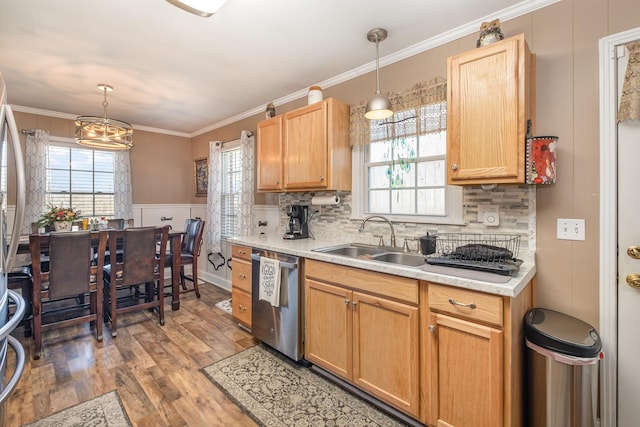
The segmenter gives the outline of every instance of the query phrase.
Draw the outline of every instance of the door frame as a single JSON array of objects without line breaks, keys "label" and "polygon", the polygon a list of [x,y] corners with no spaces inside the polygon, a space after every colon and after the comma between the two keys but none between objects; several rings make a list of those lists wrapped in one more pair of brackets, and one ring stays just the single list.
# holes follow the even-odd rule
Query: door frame
[{"label": "door frame", "polygon": [[617,418],[617,277],[617,153],[618,144],[617,118],[617,60],[616,49],[621,45],[640,39],[640,27],[602,38],[599,43],[600,99],[600,231],[599,305],[600,331],[605,353],[601,366],[601,427],[616,426]]}]

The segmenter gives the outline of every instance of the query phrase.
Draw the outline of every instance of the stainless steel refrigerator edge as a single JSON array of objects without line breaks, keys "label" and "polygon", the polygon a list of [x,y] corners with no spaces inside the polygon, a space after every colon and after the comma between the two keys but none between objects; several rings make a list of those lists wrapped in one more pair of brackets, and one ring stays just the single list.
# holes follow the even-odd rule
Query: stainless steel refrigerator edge
[{"label": "stainless steel refrigerator edge", "polygon": [[[296,361],[302,360],[303,354],[303,327],[304,323],[303,312],[303,289],[301,278],[302,259],[286,254],[254,249],[252,255],[252,333],[258,339]],[[276,259],[280,262],[281,271],[280,294],[280,302],[279,307],[272,306],[269,302],[259,300],[260,257]]]},{"label": "stainless steel refrigerator edge", "polygon": [[[25,305],[23,298],[19,294],[7,289],[7,280],[17,250],[25,204],[25,177],[24,162],[17,129],[11,106],[7,102],[7,91],[2,73],[0,70],[0,162],[2,166],[0,173],[0,338],[0,426],[4,425],[4,404],[15,388],[22,374],[25,364],[25,352],[20,342],[9,334],[14,330],[24,315]],[[15,160],[16,188],[16,209],[13,223],[11,228],[7,229],[7,217],[6,213],[7,205],[7,156],[9,143],[13,151],[13,156]],[[7,358],[8,346],[12,347],[16,354],[16,364],[11,377],[5,385],[3,381],[7,367]],[[16,307],[13,315],[9,320],[9,299]],[[11,239],[8,245],[6,240],[10,234]]]}]

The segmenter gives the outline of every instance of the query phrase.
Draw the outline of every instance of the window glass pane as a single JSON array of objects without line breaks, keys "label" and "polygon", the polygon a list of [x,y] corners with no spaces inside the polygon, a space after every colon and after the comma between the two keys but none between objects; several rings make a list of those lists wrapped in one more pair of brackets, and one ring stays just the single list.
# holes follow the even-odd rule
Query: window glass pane
[{"label": "window glass pane", "polygon": [[391,157],[390,150],[390,141],[383,141],[381,142],[377,142],[369,145],[369,160],[371,163],[388,161]]},{"label": "window glass pane", "polygon": [[418,178],[417,185],[418,187],[435,186],[441,186],[445,185],[445,175],[444,171],[445,165],[445,160],[437,160],[435,161],[421,162],[417,164],[417,172]]},{"label": "window glass pane", "polygon": [[107,173],[95,172],[94,175],[94,191],[97,193],[114,193],[114,178],[113,173]]},{"label": "window glass pane", "polygon": [[113,216],[115,211],[114,204],[114,199],[113,195],[94,195],[95,205],[95,212],[92,216]]},{"label": "window glass pane", "polygon": [[73,196],[74,203],[73,204],[73,208],[80,211],[82,216],[93,216],[93,208],[94,198],[92,194],[77,194]]},{"label": "window glass pane", "polygon": [[391,186],[395,188],[415,187],[415,164],[406,162],[404,159],[402,159],[395,164],[394,164],[391,170]]},{"label": "window glass pane", "polygon": [[405,159],[410,160],[415,159],[417,154],[417,141],[415,137],[403,137],[394,141],[393,146],[393,160]]},{"label": "window glass pane", "polygon": [[221,208],[221,234],[223,238],[235,236],[238,232],[239,220],[239,207],[242,172],[240,148],[225,150],[222,154],[222,185]]},{"label": "window glass pane", "polygon": [[419,156],[422,157],[442,155],[446,155],[446,132],[435,132],[423,135],[421,135],[419,139],[418,150]]},{"label": "window glass pane", "polygon": [[64,147],[48,146],[48,167],[54,169],[62,169],[60,168],[69,169],[70,167],[70,152],[69,148]]},{"label": "window glass pane", "polygon": [[71,172],[68,170],[50,170],[47,177],[47,192],[71,192],[70,183],[70,176]]},{"label": "window glass pane", "polygon": [[60,206],[71,207],[71,195],[69,194],[48,194],[47,197],[47,202],[51,204],[56,206]]},{"label": "window glass pane", "polygon": [[71,149],[71,168],[75,170],[92,171],[93,169],[93,153],[91,150],[81,149]]},{"label": "window glass pane", "polygon": [[445,188],[434,188],[432,189],[419,189],[417,192],[417,210],[418,214],[427,215],[446,215],[445,206]]},{"label": "window glass pane", "polygon": [[390,194],[388,190],[374,190],[369,192],[369,212],[380,213],[390,213],[390,202],[389,198]]},{"label": "window glass pane", "polygon": [[94,151],[94,170],[102,172],[114,172],[114,165],[115,157],[114,153],[107,152],[101,151]]},{"label": "window glass pane", "polygon": [[390,168],[387,166],[378,166],[369,168],[369,189],[388,188],[389,186],[389,178],[387,172]]},{"label": "window glass pane", "polygon": [[71,184],[72,192],[93,193],[93,176],[92,172],[73,170],[71,172]]},{"label": "window glass pane", "polygon": [[415,205],[415,190],[393,190],[391,198],[392,202],[392,213],[397,214],[415,214],[416,210]]}]

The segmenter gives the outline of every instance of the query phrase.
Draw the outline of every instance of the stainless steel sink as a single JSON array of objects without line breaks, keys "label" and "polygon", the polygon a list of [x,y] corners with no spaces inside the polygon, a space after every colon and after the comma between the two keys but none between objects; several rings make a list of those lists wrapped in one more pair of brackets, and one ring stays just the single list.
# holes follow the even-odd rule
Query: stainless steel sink
[{"label": "stainless steel sink", "polygon": [[344,256],[356,258],[371,258],[372,255],[377,254],[384,252],[384,249],[372,246],[349,244],[337,246],[316,249],[313,251],[327,253],[327,254]]},{"label": "stainless steel sink", "polygon": [[400,252],[386,252],[384,253],[376,254],[372,256],[372,260],[402,265],[412,267],[419,267],[425,265],[425,260],[423,255],[416,254],[412,253]]},{"label": "stainless steel sink", "polygon": [[316,249],[314,251],[328,254],[368,260],[388,263],[412,267],[419,267],[425,264],[424,256],[417,254],[397,251],[390,247],[381,247],[355,243]]}]

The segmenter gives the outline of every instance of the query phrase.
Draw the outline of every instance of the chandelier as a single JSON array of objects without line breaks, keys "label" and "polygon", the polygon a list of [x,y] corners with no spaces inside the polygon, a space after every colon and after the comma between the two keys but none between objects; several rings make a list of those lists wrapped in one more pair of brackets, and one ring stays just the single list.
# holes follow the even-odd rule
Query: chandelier
[{"label": "chandelier", "polygon": [[113,87],[106,84],[98,84],[98,89],[104,92],[104,99],[102,104],[104,109],[104,117],[92,116],[78,116],[75,122],[75,142],[86,147],[114,150],[124,150],[129,149],[133,146],[132,139],[133,130],[131,124],[123,121],[107,118],[107,109],[108,105],[107,96],[107,92],[113,91]]},{"label": "chandelier", "polygon": [[217,10],[224,4],[226,0],[166,0],[170,3],[190,13],[203,17],[209,17],[216,13]]}]

